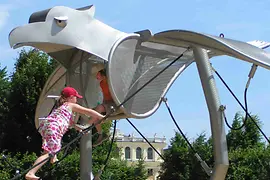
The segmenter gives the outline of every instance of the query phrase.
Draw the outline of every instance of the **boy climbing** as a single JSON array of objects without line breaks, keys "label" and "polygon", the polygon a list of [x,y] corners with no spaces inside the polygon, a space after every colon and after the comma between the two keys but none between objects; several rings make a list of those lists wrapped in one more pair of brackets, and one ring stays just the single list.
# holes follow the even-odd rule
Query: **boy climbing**
[{"label": "boy climbing", "polygon": [[[99,65],[95,68],[97,68],[96,78],[99,82],[100,87],[102,91],[103,97],[103,102],[95,107],[94,110],[102,114],[106,114],[110,113],[111,109],[111,106],[115,107],[115,104],[110,93],[107,80],[106,71],[103,65]],[[93,145],[94,147],[101,144],[103,142],[109,138],[109,135],[105,133],[103,133],[101,123],[100,123],[95,126],[98,134],[98,138],[96,142]],[[92,118],[89,123],[96,123],[99,119],[95,118],[97,117],[92,117]]]}]

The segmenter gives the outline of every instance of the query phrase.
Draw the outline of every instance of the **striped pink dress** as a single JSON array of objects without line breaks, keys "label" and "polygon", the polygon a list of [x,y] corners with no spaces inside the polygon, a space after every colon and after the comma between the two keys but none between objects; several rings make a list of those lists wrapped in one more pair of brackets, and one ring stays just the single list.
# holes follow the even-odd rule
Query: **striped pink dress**
[{"label": "striped pink dress", "polygon": [[67,131],[69,127],[71,127],[74,123],[72,110],[69,107],[67,103],[64,103],[63,105],[53,111],[46,119],[47,120],[41,120],[39,129],[39,133],[41,134],[43,140],[42,145],[42,149],[47,151],[50,153],[55,153],[61,149],[61,141],[63,136]]}]

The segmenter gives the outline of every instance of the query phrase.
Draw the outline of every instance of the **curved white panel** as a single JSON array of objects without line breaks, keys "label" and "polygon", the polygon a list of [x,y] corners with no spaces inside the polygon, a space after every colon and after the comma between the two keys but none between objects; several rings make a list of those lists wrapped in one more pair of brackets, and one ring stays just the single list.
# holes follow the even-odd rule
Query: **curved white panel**
[{"label": "curved white panel", "polygon": [[110,89],[115,101],[119,105],[128,99],[130,100],[123,104],[122,109],[128,115],[135,118],[145,118],[151,115],[156,111],[160,104],[161,97],[165,95],[171,85],[178,76],[192,61],[190,52],[187,53],[174,64],[157,77],[150,83],[141,90],[137,91],[142,87],[182,53],[187,49],[185,48],[176,47],[155,43],[143,42],[139,36],[129,36],[117,42],[111,52],[108,64],[108,73]]}]

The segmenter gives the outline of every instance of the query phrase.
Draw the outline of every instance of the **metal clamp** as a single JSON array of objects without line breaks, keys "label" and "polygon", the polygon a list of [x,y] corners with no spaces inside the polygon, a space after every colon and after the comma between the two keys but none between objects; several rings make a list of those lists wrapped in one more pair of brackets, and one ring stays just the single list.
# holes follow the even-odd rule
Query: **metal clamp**
[{"label": "metal clamp", "polygon": [[226,106],[225,105],[221,105],[219,108],[220,111],[224,112],[226,110]]},{"label": "metal clamp", "polygon": [[166,97],[163,97],[160,99],[166,103],[168,100]]}]

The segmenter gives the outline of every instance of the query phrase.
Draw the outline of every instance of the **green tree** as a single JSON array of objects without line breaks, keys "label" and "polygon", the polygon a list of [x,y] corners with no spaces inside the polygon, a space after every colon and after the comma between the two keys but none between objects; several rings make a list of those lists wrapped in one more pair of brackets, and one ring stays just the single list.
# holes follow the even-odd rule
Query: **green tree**
[{"label": "green tree", "polygon": [[[43,166],[37,174],[40,177],[45,180],[80,180],[80,153],[78,149],[74,149],[60,163],[56,165],[51,165],[48,163]],[[128,166],[126,161],[120,160],[119,155],[117,151],[113,150],[113,151],[105,169],[101,176],[101,179],[105,179],[120,180],[124,179],[127,180],[146,180],[147,176],[143,161],[140,161],[133,166]],[[30,154],[26,153],[24,154],[18,153],[14,155],[11,154],[7,155],[8,159],[7,159],[15,168],[10,167],[8,164],[3,161],[0,161],[0,179],[6,180],[10,179],[15,176],[15,170],[18,169],[22,173],[27,169],[31,167],[34,161],[37,157],[34,152]],[[93,174],[95,174],[100,168],[104,161],[94,161],[100,157],[105,158],[106,154],[107,155],[109,147],[109,141],[103,143],[99,148],[94,148],[93,159]],[[63,157],[63,151],[58,156],[59,158]],[[98,151],[102,148],[102,152]],[[115,148],[115,142],[114,145]]]},{"label": "green tree", "polygon": [[[207,166],[213,167],[213,162],[214,164],[213,157],[213,148],[211,140],[207,139],[206,135],[205,133],[201,133],[195,140],[192,144],[193,147],[196,152],[201,158],[203,160],[209,165]],[[205,179],[206,180],[210,179],[209,178],[209,177],[202,167],[200,163],[196,157],[195,158],[194,152],[190,150],[189,152],[191,161],[190,171],[190,175],[189,179],[197,179],[199,176],[201,180]]]},{"label": "green tree", "polygon": [[[258,116],[252,115],[253,121],[251,118],[247,118],[245,125],[241,130],[230,130],[227,137],[230,164],[228,172],[227,179],[265,179],[269,179],[270,169],[269,159],[270,157],[270,151],[269,144],[267,147],[261,140],[261,135],[257,127],[254,123],[253,120],[260,126],[260,121]],[[194,156],[194,152],[189,148],[183,138],[177,132],[174,138],[173,137],[169,147],[164,153],[165,161],[162,163],[161,168],[160,179],[187,179],[209,179],[208,175],[204,171],[198,161]],[[204,133],[199,135],[192,144],[193,148],[210,167],[214,167],[212,136],[207,141],[207,139]],[[239,127],[246,118],[239,112],[235,114],[232,126],[235,128]]]},{"label": "green tree", "polygon": [[[143,180],[147,179],[147,175],[146,170],[144,165],[144,161],[140,160],[138,163],[133,166],[128,166],[127,162],[123,160],[120,159],[120,155],[115,142],[113,142],[111,151],[110,156],[105,169],[103,173],[102,174],[101,179],[107,179],[120,180],[124,179],[131,180],[135,179],[136,180]],[[110,149],[111,141],[112,140],[109,140],[94,148],[93,149],[93,173],[96,174],[104,164]],[[110,122],[109,122],[103,124],[103,131],[107,132],[108,134],[111,124]]]},{"label": "green tree", "polygon": [[259,180],[267,180],[269,179],[270,169],[270,163],[269,165],[270,157],[270,151],[263,147],[259,146],[257,147],[250,147],[243,149],[239,148],[230,152],[229,155],[230,160],[230,164],[227,177],[228,180],[233,180],[235,179],[244,180],[248,179],[253,180],[261,179]]},{"label": "green tree", "polygon": [[34,124],[34,118],[35,110],[39,96],[44,85],[48,77],[51,73],[55,66],[55,62],[51,59],[45,54],[38,51],[34,49],[29,51],[22,50],[15,64],[15,72],[11,75],[10,93],[7,100],[9,109],[8,120],[5,127],[4,132],[4,138],[3,147],[8,150],[12,152],[24,152],[28,151],[33,152],[39,152],[40,150],[41,141],[40,136],[37,131]]},{"label": "green tree", "polygon": [[[8,180],[16,176],[16,172],[18,169],[19,173],[21,173],[26,169],[28,169],[32,164],[37,157],[35,154],[36,153],[28,153],[22,154],[19,152],[18,152],[15,154],[10,153],[6,154],[0,154],[2,158],[1,160],[0,158],[0,179],[3,180]],[[6,158],[3,158],[4,157]]]},{"label": "green tree", "polygon": [[251,147],[259,147],[265,145],[261,142],[262,138],[262,135],[259,130],[255,123],[261,128],[261,123],[259,117],[256,115],[251,115],[252,119],[248,117],[245,125],[243,130],[243,134],[245,138],[246,142],[246,146]]},{"label": "green tree", "polygon": [[7,75],[7,72],[6,67],[2,69],[0,67],[0,100],[1,98],[0,105],[0,151],[2,148],[2,142],[4,135],[4,131],[6,124],[6,123],[8,120],[7,116],[8,112],[8,100],[7,102],[8,93],[10,88],[10,84],[9,79]]},{"label": "green tree", "polygon": [[122,179],[129,180],[145,180],[147,179],[147,175],[145,167],[143,161],[139,161],[134,165],[129,166],[127,165],[127,161],[121,160],[119,158],[115,159],[111,159],[108,163],[108,165],[103,173],[102,172],[101,179],[116,180],[124,180]]},{"label": "green tree", "polygon": [[[228,134],[227,135],[227,142],[229,150],[234,149],[236,149],[242,147],[243,143],[243,135],[242,130],[230,130]],[[242,116],[240,112],[237,112],[234,117],[232,125],[232,128],[236,129],[241,126],[243,122],[242,120],[243,120]]]},{"label": "green tree", "polygon": [[[239,130],[230,130],[227,135],[227,139],[229,151],[230,166],[229,167],[227,179],[260,179],[264,180],[265,179],[269,179],[269,160],[270,156],[268,148],[266,148],[265,144],[261,140],[261,136],[260,132],[255,123],[261,128],[261,123],[259,117],[255,115],[251,115],[252,119],[248,117],[246,120],[245,126]],[[232,124],[233,128],[239,127],[245,120],[245,116],[238,112],[235,116]]]},{"label": "green tree", "polygon": [[189,152],[190,151],[188,145],[182,136],[177,132],[176,132],[174,137],[171,140],[171,144],[168,148],[168,149],[164,151],[164,161],[161,165],[161,169],[160,174],[159,176],[161,180],[167,180],[184,179],[188,179],[190,175],[190,170],[191,164]]},{"label": "green tree", "polygon": [[[36,157],[40,155],[41,138],[34,125],[34,115],[37,102],[42,89],[48,77],[56,66],[56,62],[45,54],[34,49],[29,51],[22,50],[20,53],[15,65],[15,72],[11,75],[11,80],[8,84],[8,89],[9,93],[6,101],[10,110],[7,116],[8,121],[4,129],[3,127],[4,140],[1,146],[9,151],[9,162],[16,167],[22,172],[31,167]],[[68,155],[56,167],[50,166],[48,162],[37,174],[46,179],[79,179],[79,152],[78,147],[79,141],[77,141],[70,150]],[[119,160],[119,152],[116,151],[116,144],[113,143],[111,156],[102,177],[116,179],[126,179],[123,177],[128,177],[127,179],[137,179],[139,180],[146,179],[146,175],[143,162],[139,162],[137,165],[129,167],[126,161]],[[105,160],[111,143],[108,141],[93,149],[93,165],[94,173],[96,173]],[[11,179],[14,175],[15,171],[2,160],[0,163],[0,179]],[[77,134],[73,129],[63,137],[64,144],[65,144],[75,137]],[[103,130],[108,133],[111,126],[110,122],[103,124]],[[1,73],[1,80],[5,80],[2,82],[9,82],[5,78],[5,73]],[[60,152],[59,158],[63,157],[63,152]],[[0,97],[6,97],[3,92]],[[31,154],[27,154],[28,150]],[[118,173],[114,173],[116,169]],[[2,111],[4,108],[0,107]]]},{"label": "green tree", "polygon": [[161,164],[161,168],[160,179],[162,180],[173,179],[198,179],[199,176],[201,180],[205,179],[209,179],[209,177],[202,167],[195,155],[195,151],[210,167],[213,165],[213,159],[212,150],[213,148],[211,139],[207,139],[205,133],[200,134],[191,145],[192,145],[194,151],[189,147],[187,143],[182,136],[177,132],[175,136],[171,142],[171,146],[166,150],[164,155],[166,160]]},{"label": "green tree", "polygon": [[[240,148],[243,149],[250,147],[264,146],[263,145],[261,141],[261,136],[260,132],[256,126],[253,121],[253,119],[260,128],[260,122],[259,117],[255,115],[251,115],[252,119],[248,117],[246,120],[245,126],[242,129],[238,130],[230,130],[228,134],[227,135],[227,141],[229,150],[232,150]],[[232,127],[235,128],[240,127],[240,126],[245,120],[245,116],[243,115],[239,112],[237,112],[233,120]]]}]

